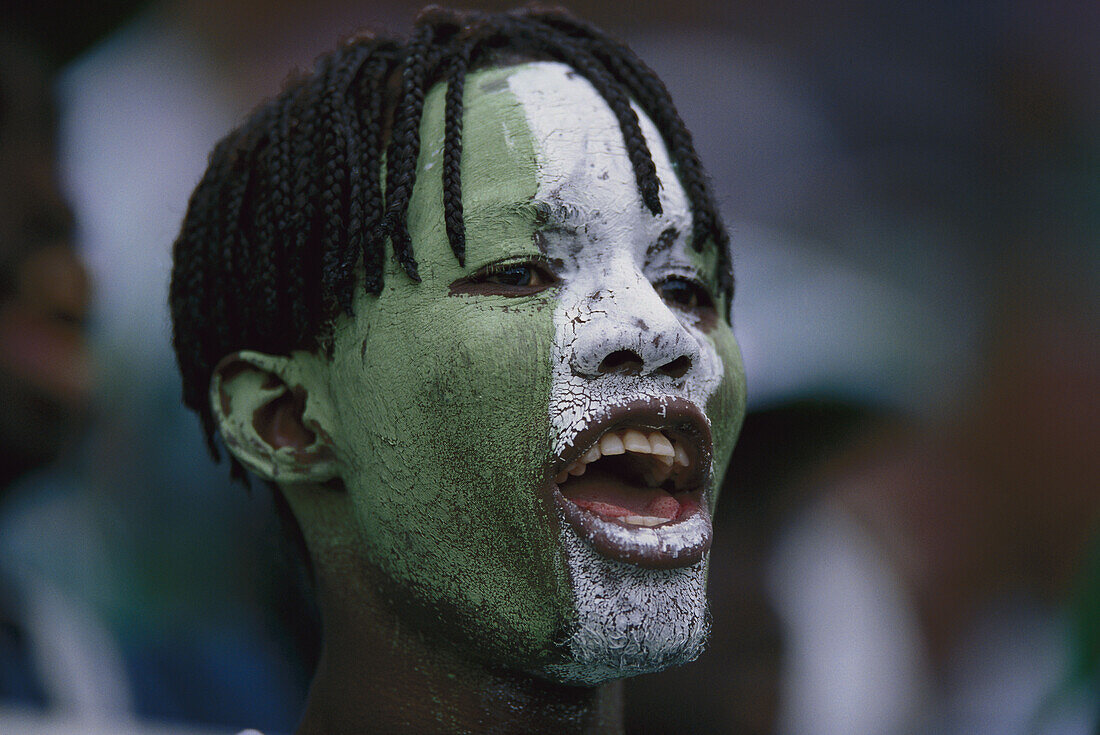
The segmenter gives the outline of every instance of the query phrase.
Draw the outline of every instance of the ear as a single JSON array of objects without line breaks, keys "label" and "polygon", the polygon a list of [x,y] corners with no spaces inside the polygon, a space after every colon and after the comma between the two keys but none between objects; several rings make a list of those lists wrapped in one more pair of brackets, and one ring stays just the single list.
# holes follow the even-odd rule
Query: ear
[{"label": "ear", "polygon": [[318,413],[311,404],[323,400],[321,386],[308,387],[301,384],[299,371],[295,369],[294,358],[243,351],[226,356],[216,365],[211,379],[210,398],[213,413],[227,448],[242,464],[262,478],[284,484],[323,483],[338,476],[336,455],[328,432],[313,418]]}]

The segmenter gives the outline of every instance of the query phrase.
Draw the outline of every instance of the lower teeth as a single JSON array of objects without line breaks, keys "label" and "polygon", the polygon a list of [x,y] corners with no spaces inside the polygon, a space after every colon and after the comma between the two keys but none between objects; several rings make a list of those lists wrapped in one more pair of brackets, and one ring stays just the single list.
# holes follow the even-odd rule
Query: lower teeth
[{"label": "lower teeth", "polygon": [[646,516],[633,515],[620,518],[622,521],[628,524],[641,526],[652,527],[668,522],[671,519],[653,516]]}]

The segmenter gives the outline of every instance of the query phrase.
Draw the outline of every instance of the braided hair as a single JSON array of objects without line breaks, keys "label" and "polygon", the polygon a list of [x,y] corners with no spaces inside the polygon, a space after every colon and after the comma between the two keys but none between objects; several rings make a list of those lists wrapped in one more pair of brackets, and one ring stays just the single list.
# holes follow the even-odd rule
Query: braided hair
[{"label": "braided hair", "polygon": [[[692,245],[699,251],[708,240],[718,245],[718,286],[730,298],[733,286],[727,235],[690,136],[660,79],[627,47],[561,10],[528,9],[496,14],[428,9],[421,14],[407,43],[373,36],[355,37],[319,60],[312,74],[292,79],[278,97],[264,104],[214,148],[205,174],[193,193],[175,248],[169,299],[174,327],[173,341],[183,379],[183,402],[199,414],[212,454],[219,456],[213,441],[216,426],[206,397],[212,372],[220,358],[244,347],[274,354],[328,348],[333,320],[340,311],[351,315],[358,266],[363,268],[361,287],[373,295],[381,292],[387,240],[407,277],[420,281],[406,221],[420,147],[419,128],[426,91],[439,80],[446,83],[442,177],[445,230],[456,259],[464,266],[465,248],[461,179],[463,89],[467,72],[509,59],[543,59],[563,62],[588,79],[617,118],[644,205],[655,215],[661,213],[660,181],[631,99],[656,123],[693,210]],[[380,179],[385,155],[385,186]]]}]

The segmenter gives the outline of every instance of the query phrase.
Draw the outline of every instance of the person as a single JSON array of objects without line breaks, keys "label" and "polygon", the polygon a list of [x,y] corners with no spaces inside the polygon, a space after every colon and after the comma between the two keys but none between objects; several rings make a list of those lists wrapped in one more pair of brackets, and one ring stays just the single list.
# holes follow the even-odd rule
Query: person
[{"label": "person", "polygon": [[72,249],[72,215],[61,194],[54,169],[56,123],[46,75],[34,51],[6,38],[0,38],[0,58],[4,63],[0,80],[0,167],[0,286],[0,395],[5,409],[0,415],[0,486],[7,487],[26,473],[55,458],[76,433],[85,412],[90,381],[89,358],[82,328],[90,293],[86,271]]},{"label": "person", "polygon": [[[18,494],[17,481],[56,460],[77,438],[87,415],[91,383],[90,357],[83,326],[90,296],[90,282],[72,244],[73,219],[55,175],[55,109],[49,93],[50,77],[38,51],[4,33],[0,37],[0,408],[0,505],[5,515]],[[131,716],[130,691],[121,656],[114,640],[88,607],[37,575],[18,556],[0,552],[0,732],[21,732],[63,720],[66,727],[122,722]]]},{"label": "person", "polygon": [[517,730],[547,732],[622,730],[619,679],[693,660],[704,647],[708,626],[705,586],[713,504],[744,413],[745,389],[739,349],[726,322],[732,291],[728,239],[691,140],[659,79],[626,48],[561,11],[530,10],[490,14],[424,11],[407,42],[376,36],[352,37],[218,143],[189,205],[175,248],[170,300],[184,402],[199,415],[212,449],[219,434],[236,477],[248,471],[272,485],[291,534],[300,538],[311,567],[324,630],[323,649],[299,733]]}]

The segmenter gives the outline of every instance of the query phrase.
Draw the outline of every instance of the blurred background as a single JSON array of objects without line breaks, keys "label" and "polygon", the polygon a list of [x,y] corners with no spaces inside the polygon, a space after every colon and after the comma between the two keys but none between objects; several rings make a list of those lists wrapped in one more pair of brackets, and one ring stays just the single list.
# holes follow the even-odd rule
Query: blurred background
[{"label": "blurred background", "polygon": [[[669,2],[601,3],[561,3],[628,42],[665,80],[713,179],[732,236],[737,292],[731,320],[745,356],[750,412],[719,503],[712,566],[713,644],[696,665],[627,683],[629,733],[905,734],[910,733],[1100,733],[1100,37],[1100,4],[1069,0]],[[8,8],[0,48],[0,430],[0,732],[291,732],[301,709],[319,641],[314,615],[282,541],[266,487],[247,492],[208,459],[196,418],[181,409],[166,306],[171,244],[212,145],[285,78],[361,26],[405,33],[419,4],[362,0],[117,0],[74,4],[42,0]]]}]

